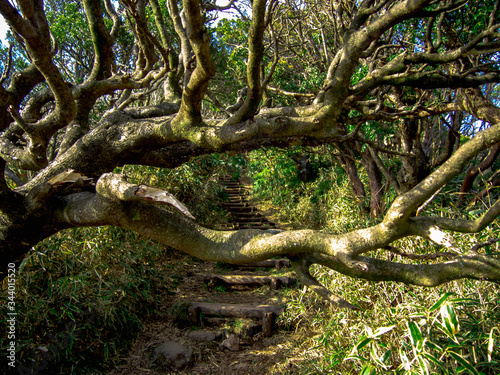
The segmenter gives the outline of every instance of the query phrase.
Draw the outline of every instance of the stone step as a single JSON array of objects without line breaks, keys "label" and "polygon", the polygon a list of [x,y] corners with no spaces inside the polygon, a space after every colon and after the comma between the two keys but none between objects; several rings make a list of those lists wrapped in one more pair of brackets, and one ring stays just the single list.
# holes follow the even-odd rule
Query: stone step
[{"label": "stone step", "polygon": [[270,228],[274,228],[277,226],[259,213],[257,209],[250,204],[246,199],[246,195],[249,189],[248,187],[244,187],[240,182],[227,178],[221,178],[220,181],[225,187],[225,192],[230,201],[222,202],[221,204],[233,217],[233,224],[235,229],[261,229],[265,230]]},{"label": "stone step", "polygon": [[226,190],[226,193],[229,197],[234,196],[242,196],[242,193],[240,192],[227,192]]},{"label": "stone step", "polygon": [[241,229],[252,229],[267,230],[276,228],[276,225],[272,223],[270,223],[266,225],[258,224],[255,225],[255,226],[247,224],[243,225],[236,225],[236,228]]},{"label": "stone step", "polygon": [[239,212],[235,214],[239,217],[258,217],[265,218],[262,214],[257,211],[253,212]]},{"label": "stone step", "polygon": [[233,207],[252,207],[249,203],[245,201],[240,201],[242,202],[222,202],[223,207],[224,206]]},{"label": "stone step", "polygon": [[226,207],[230,213],[240,212],[244,212],[248,213],[257,211],[255,208],[247,204],[243,203],[229,203],[227,204],[223,204],[223,207]]},{"label": "stone step", "polygon": [[243,217],[235,217],[235,219],[234,221],[238,223],[264,223],[269,222],[268,220],[262,217],[256,216],[247,216]]}]

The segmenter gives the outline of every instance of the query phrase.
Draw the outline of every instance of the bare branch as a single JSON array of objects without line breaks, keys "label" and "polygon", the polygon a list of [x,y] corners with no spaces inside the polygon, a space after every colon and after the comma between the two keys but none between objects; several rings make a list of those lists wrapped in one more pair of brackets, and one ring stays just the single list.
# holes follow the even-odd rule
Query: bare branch
[{"label": "bare branch", "polygon": [[306,286],[313,291],[325,301],[330,304],[336,307],[341,308],[345,308],[353,310],[360,310],[358,308],[347,301],[336,295],[330,291],[318,282],[316,278],[311,275],[309,269],[311,264],[308,264],[307,260],[305,259],[293,260],[291,262],[295,271],[299,277],[300,281]]},{"label": "bare branch", "polygon": [[228,125],[236,124],[247,120],[253,117],[257,112],[262,96],[261,65],[264,54],[263,38],[266,26],[265,22],[266,8],[266,4],[267,0],[254,0],[252,8],[252,21],[248,38],[249,50],[247,69],[247,79],[248,91],[246,99],[242,106],[224,123]]},{"label": "bare branch", "polygon": [[108,198],[126,201],[149,201],[155,203],[166,203],[176,208],[186,216],[194,220],[195,219],[186,207],[168,192],[161,189],[144,185],[138,185],[127,182],[125,175],[118,175],[109,173],[101,176],[97,183],[96,188],[98,193]]},{"label": "bare branch", "polygon": [[10,44],[9,46],[8,57],[6,64],[4,65],[4,69],[1,76],[0,77],[0,85],[2,85],[8,77],[10,70],[12,66],[12,54],[13,44]]}]

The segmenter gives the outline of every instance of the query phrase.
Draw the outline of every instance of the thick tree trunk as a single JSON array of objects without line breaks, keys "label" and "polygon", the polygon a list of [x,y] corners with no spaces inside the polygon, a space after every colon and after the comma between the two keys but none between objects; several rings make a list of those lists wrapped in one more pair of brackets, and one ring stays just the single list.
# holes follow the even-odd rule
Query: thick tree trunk
[{"label": "thick tree trunk", "polygon": [[373,219],[383,214],[384,210],[384,198],[383,200],[384,186],[382,180],[380,171],[368,150],[365,150],[362,154],[362,156],[367,173],[369,181],[370,192],[371,196],[370,205],[370,214]]},{"label": "thick tree trunk", "polygon": [[61,230],[65,226],[55,226],[50,217],[52,203],[46,208],[41,208],[34,211],[28,210],[25,205],[25,198],[17,194],[11,194],[7,197],[3,195],[0,199],[0,281],[6,276],[7,264],[12,263],[19,264],[25,255],[31,248],[44,239]]},{"label": "thick tree trunk", "polygon": [[408,191],[414,187],[428,175],[429,171],[428,162],[420,144],[420,132],[418,120],[403,119],[405,120],[401,120],[400,133],[402,147],[402,151],[408,156],[401,156],[402,164],[402,168],[398,175],[398,181],[402,191]]},{"label": "thick tree trunk", "polygon": [[352,157],[352,153],[348,152],[346,154],[342,153],[337,157],[342,167],[345,171],[350,182],[353,193],[356,198],[364,198],[366,195],[365,191],[364,186],[359,176],[355,162]]}]

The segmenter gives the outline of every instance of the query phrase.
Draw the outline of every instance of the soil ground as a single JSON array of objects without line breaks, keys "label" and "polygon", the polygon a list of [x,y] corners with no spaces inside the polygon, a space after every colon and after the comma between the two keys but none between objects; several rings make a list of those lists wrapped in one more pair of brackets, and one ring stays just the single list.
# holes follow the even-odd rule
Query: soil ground
[{"label": "soil ground", "polygon": [[[204,275],[261,275],[278,274],[282,276],[295,276],[291,268],[275,269],[238,269],[221,266],[214,263],[202,262],[175,252],[167,262],[175,266],[174,274],[181,279],[175,287],[175,293],[158,296],[160,303],[159,313],[156,317],[145,322],[143,331],[134,342],[127,356],[123,357],[115,370],[111,371],[108,375],[135,374],[233,374],[243,375],[248,374],[256,375],[267,374],[292,374],[299,373],[300,354],[294,349],[307,332],[296,333],[284,330],[279,320],[271,337],[263,337],[262,333],[250,336],[245,332],[248,327],[255,326],[257,321],[237,319],[228,320],[215,318],[216,322],[209,322],[206,318],[204,326],[196,326],[186,320],[178,319],[180,314],[172,311],[182,311],[182,306],[192,302],[204,302],[286,306],[286,299],[280,289],[274,290],[267,286],[237,290],[227,290],[221,287],[209,288],[204,283]],[[193,349],[193,361],[182,370],[172,370],[160,365],[154,359],[154,349],[166,341],[173,341],[186,347]],[[187,336],[194,330],[201,330],[216,333],[220,339],[210,342],[199,342]],[[247,202],[246,192],[249,187],[249,182],[242,179],[238,188],[226,187],[227,194]],[[240,350],[231,350],[220,344],[231,333],[237,334],[240,339]],[[273,211],[268,207],[259,207],[261,215],[273,219]],[[238,223],[238,214],[234,213],[234,223]],[[252,206],[259,206],[256,202],[252,202]],[[280,223],[281,228],[287,227]]]},{"label": "soil ground", "polygon": [[[233,332],[240,333],[241,327],[250,322],[239,320],[222,320],[217,323],[207,323],[203,326],[195,326],[191,324],[180,324],[172,315],[172,309],[185,303],[199,301],[225,303],[260,304],[273,304],[286,305],[279,290],[273,290],[268,286],[251,289],[235,291],[217,289],[211,290],[204,284],[203,279],[206,274],[274,274],[287,275],[292,270],[285,268],[281,270],[259,269],[255,271],[235,270],[218,266],[214,263],[206,263],[190,259],[188,262],[179,262],[179,274],[184,276],[175,291],[175,295],[158,296],[161,300],[158,316],[144,323],[144,329],[134,342],[127,356],[123,357],[115,370],[111,371],[108,375],[135,374],[249,374],[255,375],[276,373],[281,374],[286,372],[290,374],[296,373],[291,356],[297,335],[289,331],[284,331],[278,326],[270,337],[262,337],[261,333],[249,338],[241,334],[241,350],[232,351],[220,345],[224,337]],[[182,345],[193,349],[194,359],[187,367],[181,370],[167,369],[153,361],[153,350],[165,341],[174,341]],[[194,330],[202,330],[222,334],[222,339],[209,342],[199,342],[187,336]]]}]

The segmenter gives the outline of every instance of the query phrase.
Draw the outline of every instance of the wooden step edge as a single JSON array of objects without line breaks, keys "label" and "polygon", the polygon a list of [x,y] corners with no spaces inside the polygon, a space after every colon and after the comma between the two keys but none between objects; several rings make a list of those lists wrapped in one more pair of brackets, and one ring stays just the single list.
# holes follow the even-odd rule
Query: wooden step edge
[{"label": "wooden step edge", "polygon": [[209,303],[197,302],[193,302],[188,308],[188,316],[194,323],[199,324],[201,323],[201,314],[208,316],[214,316],[231,317],[246,318],[261,319],[262,321],[263,332],[264,336],[270,336],[272,332],[276,316],[281,315],[285,309],[283,306],[273,305],[258,305],[236,304]]},{"label": "wooden step edge", "polygon": [[296,284],[297,280],[296,278],[288,276],[255,275],[205,275],[204,281],[209,287],[222,286],[256,286],[269,285],[273,289],[277,289],[282,286],[286,286],[287,287]]},{"label": "wooden step edge", "polygon": [[273,229],[277,229],[276,226],[270,226],[272,225],[266,226],[249,226],[245,225],[239,226],[237,224],[236,228],[241,230],[246,229],[254,229],[266,231],[267,230]]},{"label": "wooden step edge", "polygon": [[234,268],[276,268],[278,269],[286,267],[290,267],[291,265],[290,261],[287,259],[270,259],[262,261],[248,263],[238,264],[231,264],[227,263],[226,266]]}]

